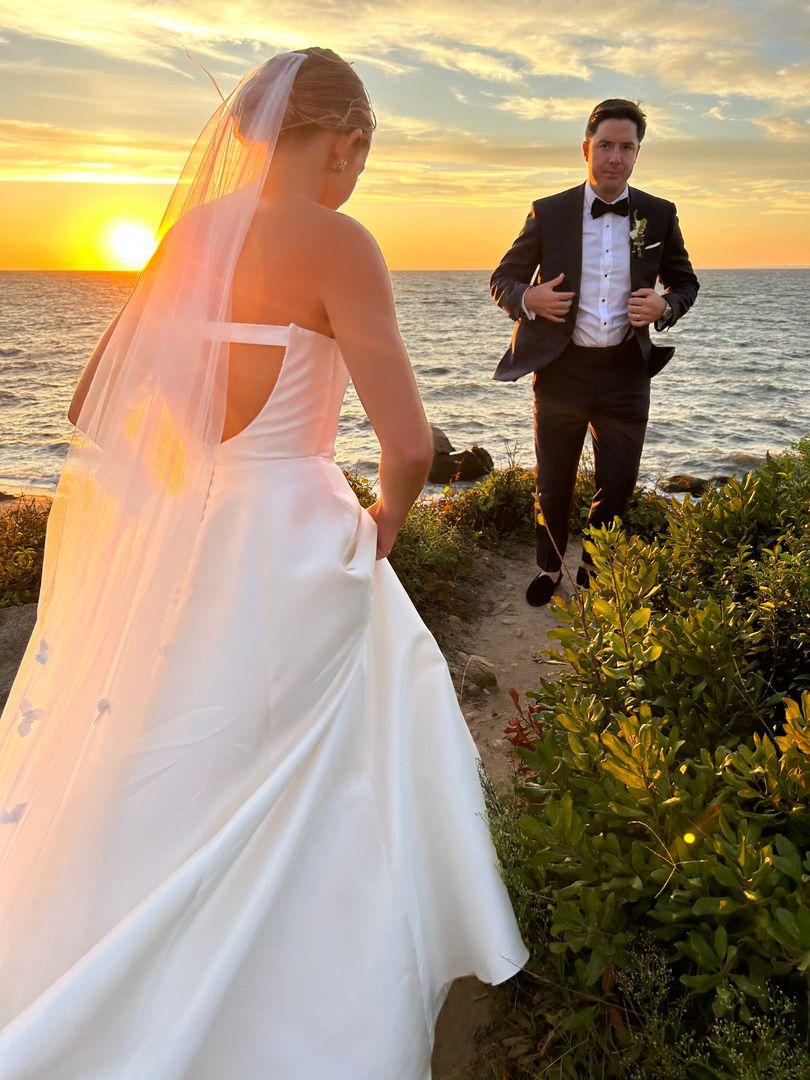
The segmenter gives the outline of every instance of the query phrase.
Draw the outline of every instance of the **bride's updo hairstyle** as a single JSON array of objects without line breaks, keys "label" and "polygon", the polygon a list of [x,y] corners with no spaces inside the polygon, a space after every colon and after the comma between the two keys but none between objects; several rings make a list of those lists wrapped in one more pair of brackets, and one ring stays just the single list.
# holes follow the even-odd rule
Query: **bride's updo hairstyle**
[{"label": "bride's updo hairstyle", "polygon": [[[365,144],[370,144],[372,133],[376,126],[376,119],[364,84],[352,66],[332,50],[318,47],[297,50],[308,57],[301,65],[295,78],[281,126],[279,140],[306,138],[323,130],[349,132],[359,128],[363,130]],[[239,133],[245,139],[261,139],[261,133],[253,130],[254,112],[262,91],[262,80],[260,75],[242,91],[236,112],[236,122]]]}]

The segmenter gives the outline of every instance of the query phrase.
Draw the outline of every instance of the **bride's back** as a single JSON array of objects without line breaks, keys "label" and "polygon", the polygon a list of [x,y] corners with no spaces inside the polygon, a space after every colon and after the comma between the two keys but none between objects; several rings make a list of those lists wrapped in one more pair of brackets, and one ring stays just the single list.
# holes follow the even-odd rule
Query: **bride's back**
[{"label": "bride's back", "polygon": [[235,270],[231,298],[231,317],[232,321],[286,325],[292,323],[332,336],[321,288],[324,271],[324,251],[330,250],[331,226],[334,212],[308,199],[261,201],[247,235]]},{"label": "bride's back", "polygon": [[[247,235],[235,269],[231,295],[231,321],[285,326],[292,323],[333,337],[322,295],[324,269],[323,252],[330,250],[329,238],[334,212],[310,200],[261,201]],[[229,370],[225,420],[222,438],[227,439],[241,431],[261,410],[277,381],[286,354],[283,346],[232,343],[229,348]]]}]

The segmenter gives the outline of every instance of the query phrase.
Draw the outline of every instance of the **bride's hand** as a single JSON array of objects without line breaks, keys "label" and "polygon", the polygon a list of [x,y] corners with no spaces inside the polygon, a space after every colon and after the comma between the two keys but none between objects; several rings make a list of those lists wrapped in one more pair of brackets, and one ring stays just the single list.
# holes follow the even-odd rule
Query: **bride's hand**
[{"label": "bride's hand", "polygon": [[386,515],[379,499],[365,509],[375,521],[377,528],[377,543],[376,560],[389,556],[393,547],[401,525],[390,520]]}]

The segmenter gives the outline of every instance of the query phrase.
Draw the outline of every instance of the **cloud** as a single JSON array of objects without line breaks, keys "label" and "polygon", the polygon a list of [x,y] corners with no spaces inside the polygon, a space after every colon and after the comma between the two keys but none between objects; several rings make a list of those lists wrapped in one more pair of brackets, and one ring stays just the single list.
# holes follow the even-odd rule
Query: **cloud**
[{"label": "cloud", "polygon": [[526,97],[538,98],[533,81],[563,77],[590,86],[607,71],[634,83],[641,77],[673,91],[720,96],[729,94],[774,105],[797,107],[810,92],[810,66],[772,59],[779,52],[768,47],[775,34],[792,35],[802,7],[798,1],[758,5],[740,0],[680,0],[677,17],[647,20],[641,32],[635,0],[619,0],[604,9],[576,0],[557,8],[506,0],[496,10],[482,0],[368,0],[348,14],[339,0],[322,0],[316,5],[300,0],[241,0],[225,7],[217,0],[152,0],[147,6],[137,0],[86,0],[65,19],[63,0],[37,0],[37,4],[19,5],[0,0],[0,26],[17,33],[80,45],[102,55],[190,75],[176,40],[242,70],[252,59],[311,41],[325,41],[347,56],[394,79],[416,73],[426,64],[487,84],[526,85]]},{"label": "cloud", "polygon": [[727,44],[715,44],[710,39],[701,45],[688,41],[630,43],[619,46],[602,46],[596,53],[597,61],[605,67],[620,73],[639,71],[652,71],[660,82],[679,91],[724,97],[734,96],[758,101],[800,105],[806,102],[810,89],[810,65],[801,63],[778,67],[765,62],[750,45],[742,44],[732,48]]},{"label": "cloud", "polygon": [[[363,189],[371,199],[411,198],[492,206],[504,199],[526,202],[535,192],[569,186],[581,177],[580,131],[595,102],[610,94],[639,97],[648,116],[649,130],[636,171],[651,188],[698,201],[715,199],[736,205],[750,202],[756,177],[771,186],[756,191],[773,208],[800,190],[806,168],[797,160],[796,145],[807,139],[808,125],[800,110],[810,88],[810,68],[793,61],[779,43],[794,37],[799,3],[758,5],[740,0],[680,0],[676,17],[639,22],[636,0],[619,0],[604,9],[576,0],[555,8],[506,0],[495,10],[483,0],[367,0],[350,12],[339,1],[239,0],[229,6],[208,0],[87,0],[64,18],[64,0],[40,0],[28,6],[0,0],[0,29],[27,49],[0,60],[0,76],[17,77],[27,96],[24,112],[51,123],[30,124],[11,120],[0,122],[0,177],[138,179],[162,183],[176,178],[194,135],[218,101],[205,79],[185,58],[178,39],[213,71],[227,93],[242,72],[278,50],[321,41],[349,58],[373,85],[379,126]],[[84,65],[76,46],[93,52],[93,62]],[[46,42],[45,59],[29,57]],[[77,114],[94,118],[74,126]],[[462,114],[465,127],[450,124]]]},{"label": "cloud", "polygon": [[[587,120],[597,101],[592,97],[544,98],[524,96],[511,96],[497,101],[494,107],[525,120],[546,120],[554,122],[576,122],[583,131]],[[642,103],[642,107],[647,118],[648,130],[661,138],[692,138],[691,132],[682,130],[674,121],[678,118],[669,110],[658,106]]]},{"label": "cloud", "polygon": [[44,180],[122,182],[173,182],[178,175],[189,149],[177,141],[151,132],[113,131],[98,132],[57,126],[52,124],[0,119],[0,180],[17,180],[40,181]]},{"label": "cloud", "polygon": [[463,72],[488,81],[511,83],[519,83],[525,79],[526,72],[518,69],[498,55],[475,50],[460,49],[456,46],[439,44],[434,42],[424,42],[416,47],[423,60],[452,71]]},{"label": "cloud", "polygon": [[546,98],[527,96],[514,96],[503,99],[494,106],[498,109],[509,112],[526,120],[547,119],[554,121],[577,121],[584,124],[596,103],[592,97]]},{"label": "cloud", "polygon": [[801,121],[785,116],[764,117],[752,118],[752,122],[763,130],[769,138],[788,142],[806,141],[810,140],[810,120],[805,119]]}]

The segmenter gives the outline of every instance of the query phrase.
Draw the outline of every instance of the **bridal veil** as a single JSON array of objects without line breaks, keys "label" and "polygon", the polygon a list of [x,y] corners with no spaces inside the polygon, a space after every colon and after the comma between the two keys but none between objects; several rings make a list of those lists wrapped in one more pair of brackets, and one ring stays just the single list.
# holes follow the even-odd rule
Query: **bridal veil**
[{"label": "bridal veil", "polygon": [[[0,1028],[94,943],[88,939],[94,889],[107,835],[106,807],[150,707],[160,661],[161,630],[179,593],[201,519],[224,421],[227,380],[227,344],[207,336],[207,324],[229,319],[230,290],[235,266],[269,169],[294,79],[306,54],[287,51],[247,74],[206,123],[185,165],[162,220],[158,250],[141,273],[102,354],[74,430],[50,510],[36,623],[0,721]],[[44,931],[68,874],[72,884],[57,947]]]}]

